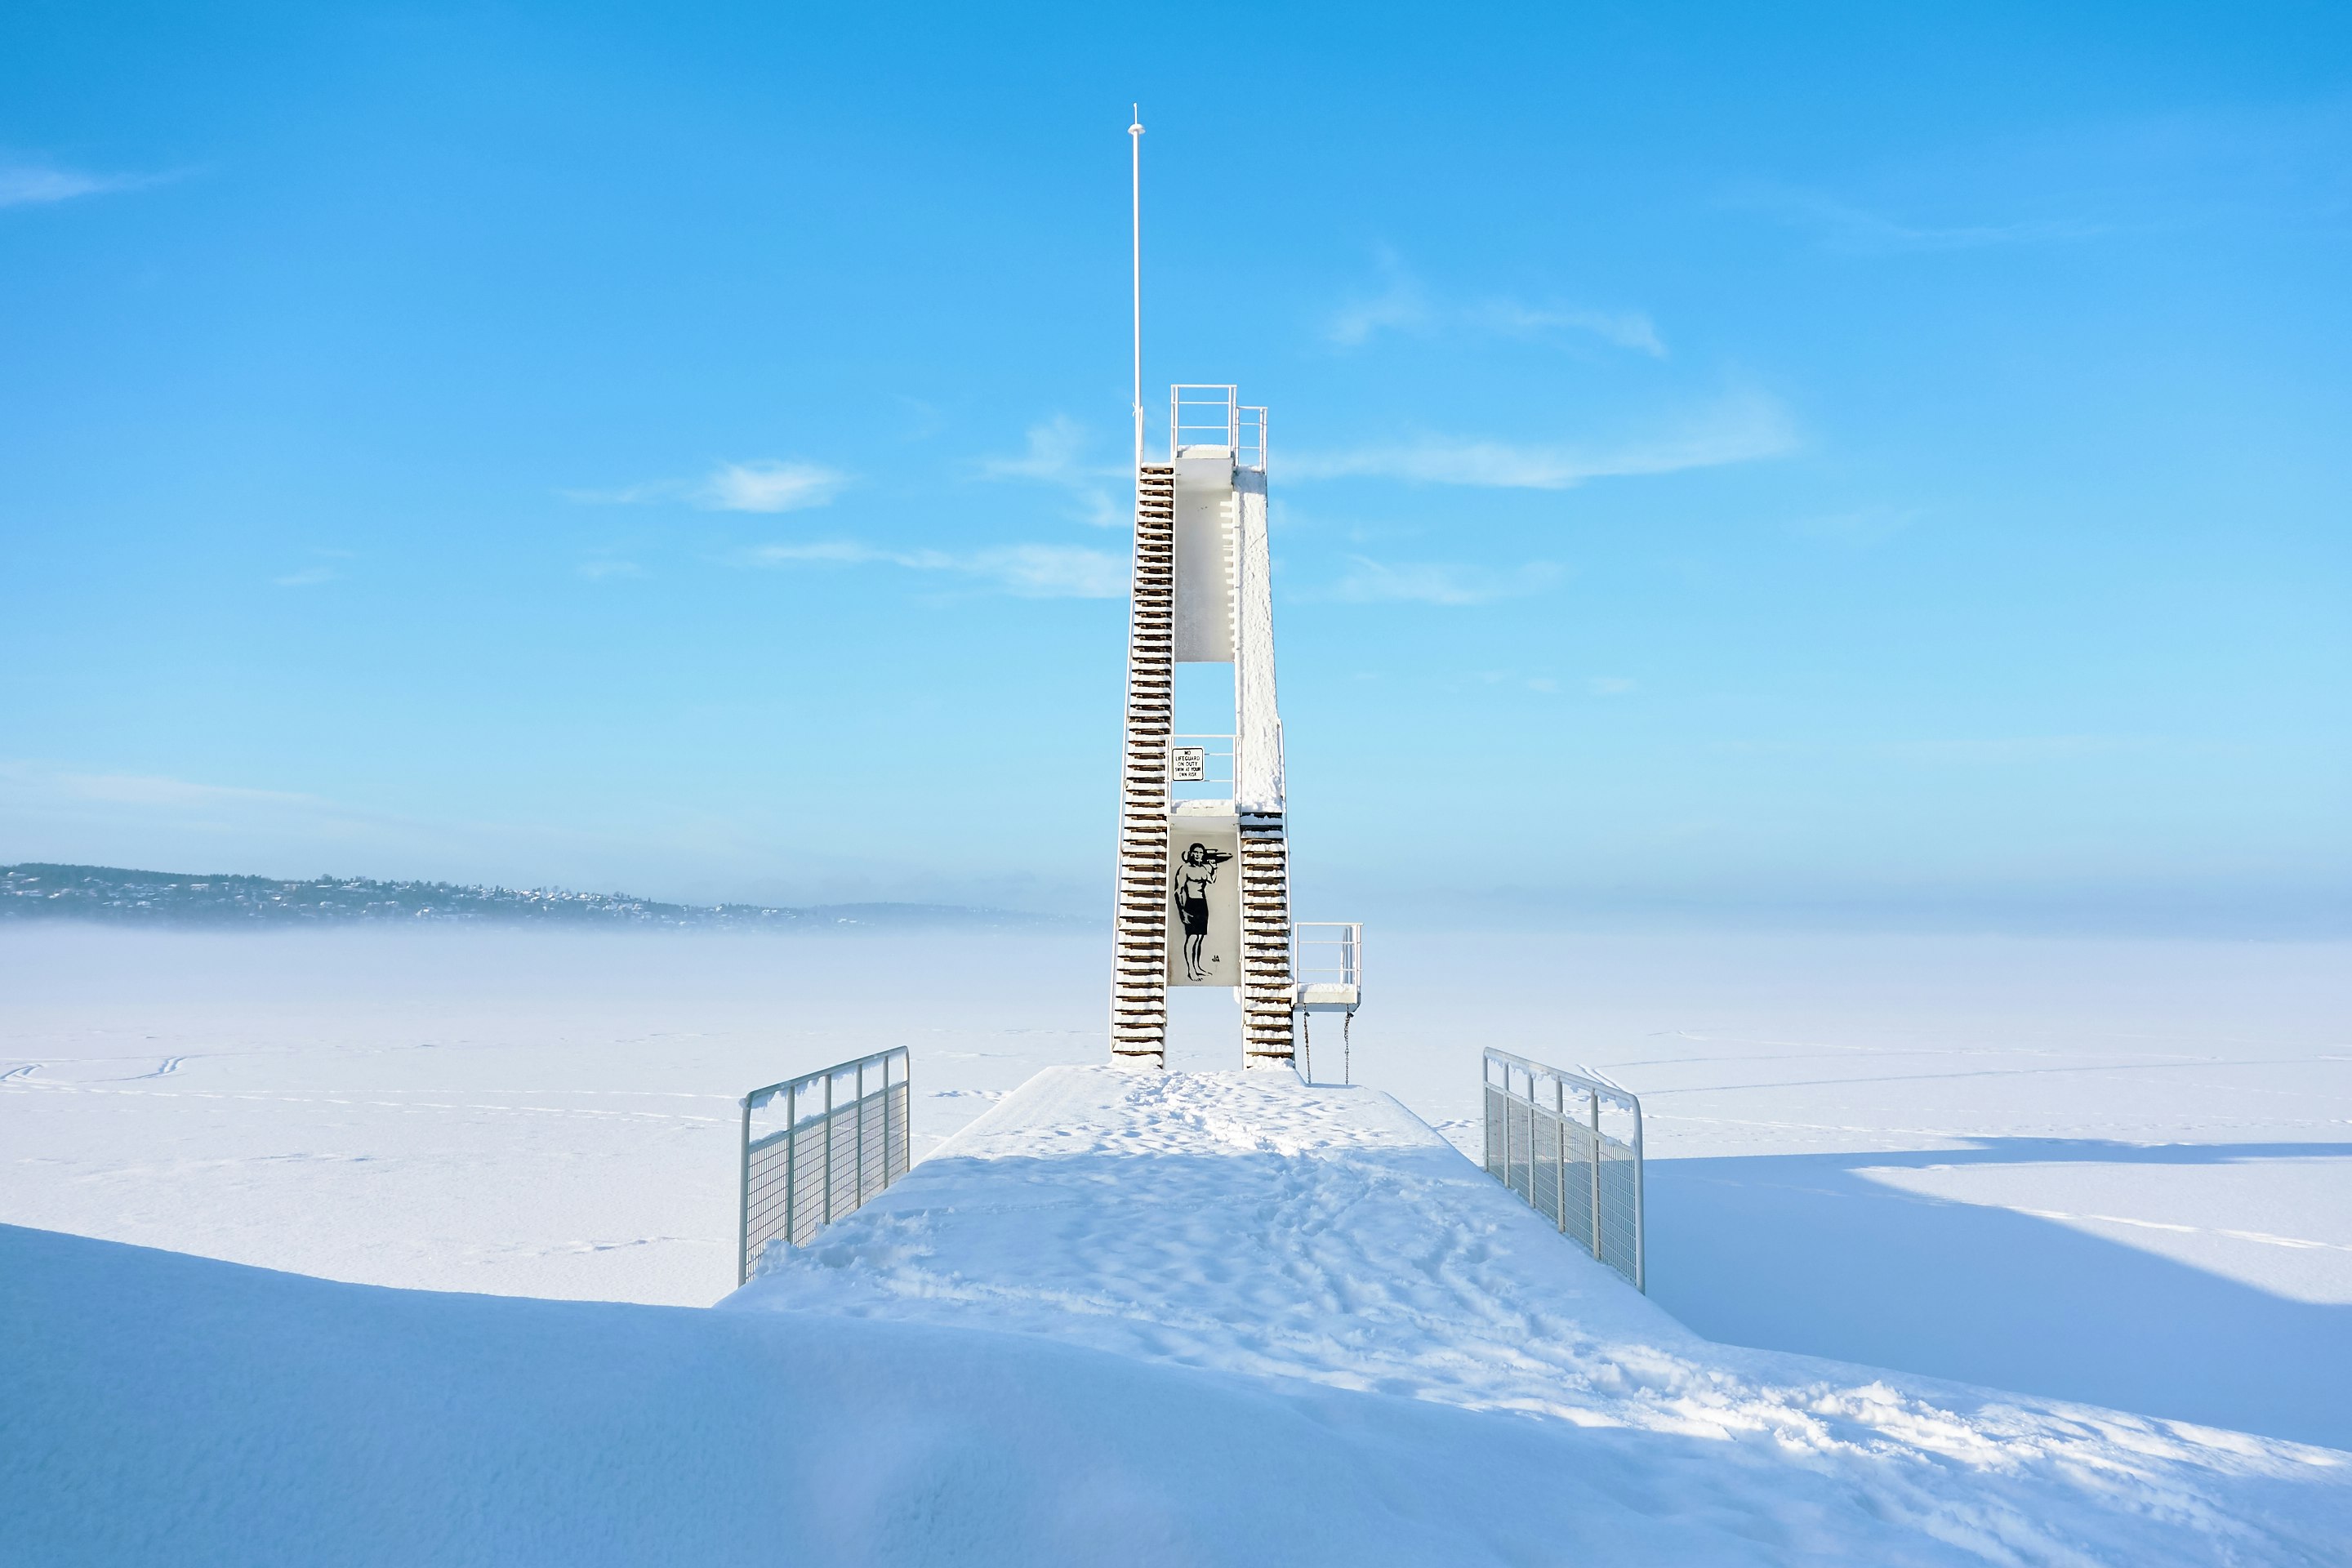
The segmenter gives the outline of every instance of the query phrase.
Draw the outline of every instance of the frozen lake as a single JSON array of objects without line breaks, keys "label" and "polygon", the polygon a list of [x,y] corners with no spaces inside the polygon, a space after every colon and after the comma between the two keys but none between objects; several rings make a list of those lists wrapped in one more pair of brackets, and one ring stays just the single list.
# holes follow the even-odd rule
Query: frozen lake
[{"label": "frozen lake", "polygon": [[[2352,945],[1696,934],[1497,938],[1375,933],[1353,1068],[1465,1147],[1475,1145],[1479,1047],[1601,1068],[1643,1095],[1649,1118],[1652,1296],[1698,1333],[2352,1448]],[[703,1306],[732,1287],[736,1099],[744,1089],[888,1044],[913,1047],[918,1157],[1042,1067],[1101,1058],[1108,960],[1099,936],[939,932],[831,937],[466,930],[190,934],[18,925],[0,934],[0,1220],[360,1282],[520,1295]],[[1233,1066],[1234,1007],[1221,992],[1180,996],[1177,1067]],[[1318,1076],[1337,1076],[1338,1029],[1316,1033]]]}]

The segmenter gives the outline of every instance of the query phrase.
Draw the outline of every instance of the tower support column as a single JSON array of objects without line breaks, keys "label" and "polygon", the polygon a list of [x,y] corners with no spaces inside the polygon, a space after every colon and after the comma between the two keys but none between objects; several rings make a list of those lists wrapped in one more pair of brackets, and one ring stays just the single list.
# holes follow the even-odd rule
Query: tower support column
[{"label": "tower support column", "polygon": [[1114,925],[1114,979],[1110,1026],[1113,1059],[1149,1068],[1164,1068],[1167,1024],[1169,784],[1169,747],[1173,718],[1173,628],[1175,481],[1173,466],[1139,464]]}]

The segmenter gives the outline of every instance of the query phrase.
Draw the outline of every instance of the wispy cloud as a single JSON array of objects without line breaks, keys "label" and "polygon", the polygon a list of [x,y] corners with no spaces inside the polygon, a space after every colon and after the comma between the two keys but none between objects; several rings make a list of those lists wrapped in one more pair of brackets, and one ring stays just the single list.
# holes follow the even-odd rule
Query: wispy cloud
[{"label": "wispy cloud", "polygon": [[713,510],[777,513],[828,504],[848,481],[847,475],[814,462],[761,461],[742,464],[723,463],[693,489],[689,497],[697,504]]},{"label": "wispy cloud", "polygon": [[1926,740],[1888,743],[1877,749],[1895,759],[1928,765],[1991,766],[2041,763],[2138,752],[2158,749],[2153,742],[2141,738],[2094,735],[2036,736]]},{"label": "wispy cloud", "polygon": [[155,183],[160,176],[106,174],[66,168],[49,163],[0,158],[0,208],[52,204],[100,194],[132,189]]},{"label": "wispy cloud", "polygon": [[560,492],[565,499],[584,504],[622,505],[672,502],[691,505],[704,510],[777,513],[827,505],[852,479],[831,467],[808,461],[765,459],[741,463],[723,462],[698,480],[663,479],[605,489],[567,489]]},{"label": "wispy cloud", "polygon": [[1776,186],[1750,186],[1736,194],[1732,204],[1760,211],[1812,232],[1826,248],[1847,254],[1872,255],[1967,250],[2003,246],[2060,242],[2090,238],[2106,231],[2106,226],[2080,219],[2052,219],[1947,225],[1911,223],[1852,204],[1815,189]]},{"label": "wispy cloud", "polygon": [[355,559],[352,551],[338,548],[314,547],[306,552],[313,557],[314,563],[269,578],[270,583],[281,588],[297,589],[314,587],[339,580],[344,575],[343,569],[335,563]]},{"label": "wispy cloud", "polygon": [[1874,506],[1801,519],[1790,525],[1792,531],[1808,538],[1852,546],[1866,546],[1879,543],[1906,530],[1919,515],[1918,510]]},{"label": "wispy cloud", "polygon": [[1003,479],[1024,479],[1060,484],[1088,473],[1078,462],[1085,434],[1078,425],[1066,416],[1057,415],[1027,429],[1025,450],[1019,458],[992,458],[982,460],[979,470],[982,478]]},{"label": "wispy cloud", "polygon": [[1381,278],[1378,287],[1349,298],[1329,315],[1324,329],[1328,341],[1344,347],[1361,346],[1385,332],[1536,338],[1555,333],[1591,335],[1613,345],[1664,358],[1668,351],[1648,314],[1636,310],[1603,310],[1571,304],[1528,302],[1502,296],[1466,301],[1447,300],[1432,293],[1392,252],[1382,251],[1377,258]]},{"label": "wispy cloud", "polygon": [[22,786],[38,786],[53,796],[69,800],[152,806],[202,807],[228,805],[319,806],[328,804],[316,796],[296,793],[208,784],[163,776],[118,773],[90,773],[39,768],[29,763],[0,763],[0,784]]},{"label": "wispy cloud", "polygon": [[1286,481],[1374,477],[1487,488],[1561,489],[1600,478],[1654,475],[1762,459],[1784,454],[1798,444],[1794,422],[1778,401],[1752,393],[1729,398],[1676,429],[1652,437],[1608,445],[1512,443],[1475,437],[1419,437],[1345,451],[1291,455],[1281,465]]},{"label": "wispy cloud", "polygon": [[1510,300],[1491,300],[1468,308],[1465,314],[1503,334],[1528,337],[1557,331],[1587,333],[1619,346],[1664,359],[1668,352],[1649,315],[1638,310],[1608,311],[1563,306],[1532,306]]},{"label": "wispy cloud", "polygon": [[556,492],[564,500],[586,505],[630,505],[681,499],[688,486],[688,481],[664,480],[605,489],[572,488]]},{"label": "wispy cloud", "polygon": [[1347,573],[1329,588],[1302,596],[1353,603],[1419,603],[1444,606],[1469,606],[1540,593],[1559,580],[1562,570],[1553,563],[1533,562],[1507,572],[1469,564],[1437,563],[1383,563],[1361,556],[1351,556]]},{"label": "wispy cloud", "polygon": [[1128,563],[1120,555],[1084,548],[1020,543],[960,553],[932,550],[891,551],[847,540],[795,544],[771,544],[746,551],[741,557],[750,565],[778,567],[808,564],[886,564],[919,572],[949,574],[983,582],[1013,596],[1034,598],[1113,598],[1124,596],[1129,587]]},{"label": "wispy cloud", "polygon": [[1433,313],[1423,287],[1392,251],[1382,250],[1375,259],[1381,277],[1380,287],[1348,299],[1329,316],[1324,333],[1331,342],[1345,346],[1358,346],[1386,331],[1428,327]]},{"label": "wispy cloud", "polygon": [[1546,696],[1556,695],[1560,688],[1557,679],[1549,676],[1527,676],[1512,670],[1490,670],[1479,672],[1476,678],[1481,683],[1492,687],[1511,687]]},{"label": "wispy cloud", "polygon": [[644,574],[636,563],[615,559],[596,559],[580,563],[576,568],[578,574],[591,580],[602,580],[613,578],[638,577]]},{"label": "wispy cloud", "polygon": [[1612,676],[1597,676],[1587,679],[1587,690],[1592,695],[1600,697],[1616,697],[1627,695],[1637,689],[1638,682],[1630,678]]},{"label": "wispy cloud", "polygon": [[1084,428],[1066,416],[1057,415],[1031,427],[1025,432],[1025,449],[1020,457],[983,458],[977,470],[982,479],[1041,483],[1064,489],[1080,503],[1079,519],[1096,527],[1110,527],[1121,522],[1124,515],[1104,481],[1125,473],[1123,468],[1091,466],[1084,460],[1087,441]]}]

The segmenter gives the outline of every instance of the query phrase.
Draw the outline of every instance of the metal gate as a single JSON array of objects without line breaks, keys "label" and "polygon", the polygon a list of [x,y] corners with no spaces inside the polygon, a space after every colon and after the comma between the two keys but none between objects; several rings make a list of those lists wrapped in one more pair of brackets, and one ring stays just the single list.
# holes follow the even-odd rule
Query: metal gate
[{"label": "metal gate", "polygon": [[[1595,1077],[1549,1067],[1492,1048],[1484,1055],[1486,1169],[1594,1256],[1645,1291],[1642,1114],[1637,1096]],[[1604,1129],[1603,1106],[1609,1107],[1618,1130]]]},{"label": "metal gate", "polygon": [[904,1175],[909,1168],[910,1058],[906,1047],[898,1047],[758,1089],[742,1098],[741,1180],[739,1284],[747,1281],[762,1250],[773,1240],[798,1247],[812,1239],[823,1226],[849,1214]]}]

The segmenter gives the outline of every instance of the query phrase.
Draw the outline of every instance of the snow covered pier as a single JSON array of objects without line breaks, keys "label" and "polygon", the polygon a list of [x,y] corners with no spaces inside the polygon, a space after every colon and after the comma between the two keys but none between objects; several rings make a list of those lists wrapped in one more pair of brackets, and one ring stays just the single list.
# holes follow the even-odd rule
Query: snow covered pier
[{"label": "snow covered pier", "polygon": [[[1253,1496],[1256,1485],[1297,1487],[1299,1508],[1362,1507],[1368,1485],[1386,1524],[1328,1520],[1319,1552],[1174,1553],[1183,1561],[1538,1561],[1600,1552],[1610,1561],[1653,1563],[2352,1563],[2352,1459],[2339,1453],[1697,1339],[1386,1096],[1368,1089],[1307,1086],[1288,1073],[1139,1074],[1106,1067],[1043,1071],[877,1199],[801,1249],[772,1248],[761,1274],[723,1305],[744,1311],[996,1331],[1013,1358],[1102,1352],[1176,1379],[1290,1404],[1307,1426],[1270,1423],[1220,1485]],[[1102,1466],[1176,1474],[1199,1465],[1202,1434],[1172,1429],[1148,1403]],[[1200,1496],[1204,1515],[1236,1506]]]},{"label": "snow covered pier", "polygon": [[1680,1336],[1672,1321],[1387,1095],[1360,1088],[1307,1087],[1288,1072],[1139,1074],[1118,1067],[1048,1068],[915,1168],[901,1183],[798,1249],[771,1247],[764,1268],[732,1304],[919,1319],[1042,1333],[1130,1354],[1481,1405],[1556,1405],[1562,1394],[1541,1367],[1561,1368],[1591,1325],[1623,1337]]}]

